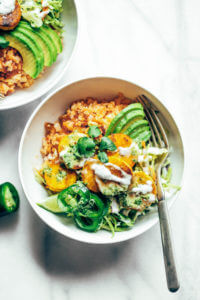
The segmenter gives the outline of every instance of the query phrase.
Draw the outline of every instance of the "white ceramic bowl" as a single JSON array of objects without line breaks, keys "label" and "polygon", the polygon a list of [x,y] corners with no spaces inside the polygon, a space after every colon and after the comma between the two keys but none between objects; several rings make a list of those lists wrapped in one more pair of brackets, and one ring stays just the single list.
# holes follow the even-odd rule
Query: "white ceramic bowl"
[{"label": "white ceramic bowl", "polygon": [[63,42],[63,51],[58,57],[55,63],[51,67],[47,68],[41,78],[36,79],[34,83],[30,88],[24,89],[19,89],[11,95],[0,101],[0,110],[4,110],[14,108],[28,103],[37,99],[42,96],[55,86],[61,78],[65,72],[69,64],[73,51],[74,51],[78,35],[78,17],[76,5],[74,0],[63,0],[63,8],[62,17],[64,25]]},{"label": "white ceramic bowl", "polygon": [[[80,230],[65,218],[53,214],[44,210],[36,205],[36,201],[43,199],[48,195],[43,187],[34,180],[33,167],[39,167],[42,161],[40,154],[41,142],[44,135],[44,125],[45,121],[54,122],[59,116],[63,114],[72,101],[90,96],[100,99],[109,98],[113,98],[118,92],[122,92],[125,96],[132,99],[140,94],[144,94],[148,96],[156,107],[160,112],[159,116],[169,133],[169,138],[170,144],[173,148],[171,155],[171,163],[174,171],[172,180],[175,184],[180,185],[182,180],[184,163],[184,159],[183,146],[180,133],[170,113],[162,103],[151,94],[142,88],[130,82],[118,79],[110,78],[100,78],[87,79],[72,83],[59,89],[46,98],[36,109],[30,118],[26,126],[21,140],[19,152],[19,172],[24,191],[32,207],[38,215],[44,222],[57,231],[66,236],[83,242],[94,243],[113,243],[123,241],[137,236],[152,227],[158,220],[157,212],[150,213],[139,219],[131,230],[123,232],[117,233],[112,238],[111,233],[103,230],[96,233],[88,233]],[[177,195],[169,200],[169,205],[171,205]]]}]

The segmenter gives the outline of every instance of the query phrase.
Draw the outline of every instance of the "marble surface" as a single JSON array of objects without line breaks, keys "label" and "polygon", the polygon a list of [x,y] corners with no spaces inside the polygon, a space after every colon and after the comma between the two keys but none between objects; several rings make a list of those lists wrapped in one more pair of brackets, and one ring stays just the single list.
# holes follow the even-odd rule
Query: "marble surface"
[{"label": "marble surface", "polygon": [[200,131],[199,127],[200,109],[200,45],[199,36],[200,20],[199,15],[200,3],[196,0],[170,0],[166,1],[152,0],[148,1],[142,0],[78,0],[80,19],[80,38],[78,46],[69,68],[59,85],[88,76],[103,75],[115,76],[130,80],[145,87],[165,103],[173,114],[179,125],[184,139],[186,164],[184,186],[180,196],[170,211],[171,223],[173,231],[181,288],[177,294],[171,294],[167,291],[164,269],[159,229],[157,225],[144,234],[134,239],[120,244],[99,246],[83,244],[63,237],[50,229],[34,214],[23,193],[18,174],[17,163],[18,146],[23,129],[31,113],[40,100],[15,110],[0,112],[0,183],[8,180],[16,184],[21,196],[21,208],[17,214],[0,219],[0,300],[11,300],[37,299],[46,300],[90,300],[94,299],[137,300],[158,300],[162,299],[195,300],[200,299],[200,248],[200,203],[199,190],[200,180],[199,167]]}]

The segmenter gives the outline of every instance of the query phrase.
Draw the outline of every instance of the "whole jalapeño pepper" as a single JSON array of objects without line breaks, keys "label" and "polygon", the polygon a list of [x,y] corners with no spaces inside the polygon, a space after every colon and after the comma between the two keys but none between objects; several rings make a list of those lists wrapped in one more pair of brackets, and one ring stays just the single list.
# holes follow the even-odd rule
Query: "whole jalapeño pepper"
[{"label": "whole jalape\u00f1o pepper", "polygon": [[7,182],[6,182],[0,185],[0,215],[4,215],[8,213],[11,213],[17,210],[19,206],[19,196],[17,191],[15,187],[11,183]]}]

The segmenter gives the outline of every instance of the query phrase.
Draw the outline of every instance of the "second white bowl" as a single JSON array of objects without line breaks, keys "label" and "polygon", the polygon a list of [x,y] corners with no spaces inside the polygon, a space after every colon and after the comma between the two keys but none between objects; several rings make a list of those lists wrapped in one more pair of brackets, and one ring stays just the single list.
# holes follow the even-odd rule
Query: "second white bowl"
[{"label": "second white bowl", "polygon": [[36,80],[32,86],[26,89],[19,89],[15,92],[4,99],[0,101],[0,111],[3,110],[15,108],[26,104],[38,99],[50,90],[56,85],[63,75],[67,69],[69,63],[75,48],[76,43],[78,36],[78,12],[74,0],[64,0],[63,3],[63,10],[62,17],[64,25],[63,40],[63,51],[58,57],[55,63],[50,67],[46,69],[41,77]]}]

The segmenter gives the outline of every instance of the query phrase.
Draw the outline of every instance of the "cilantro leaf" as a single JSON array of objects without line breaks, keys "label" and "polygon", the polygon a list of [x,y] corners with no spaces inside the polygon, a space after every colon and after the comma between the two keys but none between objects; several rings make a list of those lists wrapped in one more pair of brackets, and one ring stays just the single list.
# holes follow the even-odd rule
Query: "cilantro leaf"
[{"label": "cilantro leaf", "polygon": [[98,159],[103,163],[107,163],[108,161],[108,157],[106,153],[104,152],[99,152],[98,155]]},{"label": "cilantro leaf", "polygon": [[101,135],[101,130],[97,127],[99,126],[94,125],[92,126],[90,126],[88,131],[88,135],[93,138],[95,138]]},{"label": "cilantro leaf", "polygon": [[90,157],[94,155],[95,153],[95,147],[96,145],[94,141],[93,140],[93,139],[87,137],[83,137],[79,139],[77,143],[77,149],[80,155],[86,157]]},{"label": "cilantro leaf", "polygon": [[117,148],[115,144],[114,144],[110,138],[104,136],[101,140],[100,145],[100,151],[105,150],[115,151]]}]

